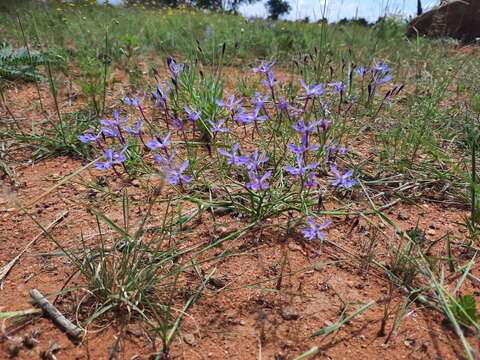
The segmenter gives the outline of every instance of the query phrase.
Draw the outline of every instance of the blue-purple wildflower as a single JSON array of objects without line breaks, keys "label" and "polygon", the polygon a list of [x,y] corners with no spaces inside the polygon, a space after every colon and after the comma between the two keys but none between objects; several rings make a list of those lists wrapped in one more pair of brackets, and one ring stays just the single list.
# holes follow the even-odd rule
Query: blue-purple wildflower
[{"label": "blue-purple wildflower", "polygon": [[262,81],[262,84],[272,89],[275,85],[277,81],[274,76],[273,72],[267,72],[266,75],[266,79]]},{"label": "blue-purple wildflower", "polygon": [[264,95],[263,95],[260,93],[256,92],[254,97],[251,100],[251,104],[255,106],[256,109],[262,109],[265,105],[265,104],[268,100],[268,96]]},{"label": "blue-purple wildflower", "polygon": [[265,155],[260,155],[259,151],[257,150],[248,158],[248,162],[244,164],[249,171],[256,171],[260,169],[269,159],[269,157]]},{"label": "blue-purple wildflower", "polygon": [[303,229],[302,232],[305,238],[310,241],[317,240],[323,241],[326,237],[325,233],[323,231],[330,227],[330,225],[333,223],[329,220],[328,220],[322,223],[316,223],[314,219],[310,217],[308,217],[306,222],[308,226]]},{"label": "blue-purple wildflower", "polygon": [[167,149],[170,144],[171,144],[171,132],[169,132],[164,138],[157,136],[156,138],[149,141],[146,144],[147,147],[152,150],[156,150],[163,149],[163,150]]},{"label": "blue-purple wildflower", "polygon": [[216,122],[211,121],[213,120],[207,119],[207,122],[210,126],[210,130],[213,134],[220,133],[227,133],[230,131],[228,127],[224,126],[226,120],[224,119],[220,119]]},{"label": "blue-purple wildflower", "polygon": [[142,122],[140,119],[135,122],[134,127],[127,126],[123,126],[122,129],[128,134],[134,136],[140,136],[142,132]]},{"label": "blue-purple wildflower", "polygon": [[97,161],[95,164],[96,168],[100,170],[106,170],[111,168],[115,165],[124,163],[126,160],[125,151],[127,150],[127,146],[126,146],[120,151],[115,151],[111,149],[106,149],[102,151],[103,155],[103,157],[105,161]]},{"label": "blue-purple wildflower", "polygon": [[236,100],[235,95],[231,95],[226,102],[222,100],[216,100],[216,105],[220,107],[225,108],[231,112],[235,112],[238,108],[242,101],[242,98],[237,99]]},{"label": "blue-purple wildflower", "polygon": [[317,168],[319,163],[315,162],[309,164],[305,164],[304,157],[300,154],[299,153],[296,157],[296,167],[289,165],[284,166],[284,170],[294,176],[298,176],[302,177],[304,176],[311,171]]},{"label": "blue-purple wildflower", "polygon": [[246,187],[251,190],[255,191],[262,190],[266,190],[270,187],[267,181],[270,176],[272,175],[272,171],[268,171],[264,174],[260,176],[255,172],[252,171],[248,173],[250,182],[246,183]]},{"label": "blue-purple wildflower", "polygon": [[167,60],[167,64],[169,69],[171,73],[174,78],[178,78],[183,69],[183,65],[181,64],[177,64],[175,60],[171,57],[168,57]]},{"label": "blue-purple wildflower", "polygon": [[257,67],[255,67],[251,70],[255,73],[263,73],[267,74],[267,73],[271,72],[272,67],[275,65],[275,60],[271,61],[273,62],[262,61],[260,65]]},{"label": "blue-purple wildflower", "polygon": [[345,90],[345,86],[344,82],[340,81],[338,82],[333,82],[328,84],[328,86],[333,88],[333,92],[339,94],[343,93]]},{"label": "blue-purple wildflower", "polygon": [[325,89],[324,84],[316,84],[308,85],[302,80],[301,79],[301,84],[304,89],[306,97],[310,97],[317,96],[321,96],[325,94]]},{"label": "blue-purple wildflower", "polygon": [[163,84],[158,83],[156,89],[157,90],[152,93],[152,97],[154,102],[157,107],[164,109],[167,107],[168,98],[171,90],[169,85],[167,84],[165,91],[162,85]]},{"label": "blue-purple wildflower", "polygon": [[137,97],[132,97],[134,98],[129,97],[125,97],[123,100],[124,104],[128,105],[129,106],[137,107],[138,108],[141,104],[141,100]]},{"label": "blue-purple wildflower", "polygon": [[239,150],[239,146],[237,143],[233,145],[231,152],[229,152],[226,150],[222,148],[218,149],[218,151],[221,155],[226,157],[227,159],[227,165],[241,166],[246,164],[249,160],[247,156],[238,155]]},{"label": "blue-purple wildflower", "polygon": [[331,165],[331,172],[335,175],[335,179],[332,183],[332,186],[337,187],[341,186],[345,188],[346,189],[348,189],[352,187],[358,183],[356,179],[352,179],[353,174],[353,170],[348,170],[344,173],[342,173],[337,169],[335,165]]},{"label": "blue-purple wildflower", "polygon": [[316,151],[320,148],[319,145],[314,144],[310,145],[306,144],[303,140],[300,145],[296,145],[291,143],[286,146],[291,150],[289,151],[291,151],[296,154],[304,154],[305,152],[312,151]]},{"label": "blue-purple wildflower", "polygon": [[181,165],[177,166],[170,165],[163,168],[162,169],[164,173],[165,179],[170,185],[176,185],[191,182],[191,176],[185,175],[184,172],[188,169],[189,161],[185,160]]},{"label": "blue-purple wildflower", "polygon": [[176,156],[176,151],[174,147],[170,155],[155,153],[153,156],[155,161],[162,166],[170,166],[173,162]]},{"label": "blue-purple wildflower", "polygon": [[196,111],[192,110],[189,106],[185,106],[184,109],[184,110],[187,115],[189,120],[195,123],[197,121],[200,119],[202,112],[200,111]]},{"label": "blue-purple wildflower", "polygon": [[98,136],[91,132],[86,132],[78,137],[79,140],[83,143],[89,143],[98,141],[99,137],[99,133]]},{"label": "blue-purple wildflower", "polygon": [[364,78],[367,72],[367,68],[363,66],[358,66],[360,67],[355,68],[354,72],[361,77]]},{"label": "blue-purple wildflower", "polygon": [[317,131],[317,127],[321,122],[317,120],[310,123],[311,124],[304,123],[306,122],[302,119],[292,126],[292,128],[299,133],[316,133]]}]

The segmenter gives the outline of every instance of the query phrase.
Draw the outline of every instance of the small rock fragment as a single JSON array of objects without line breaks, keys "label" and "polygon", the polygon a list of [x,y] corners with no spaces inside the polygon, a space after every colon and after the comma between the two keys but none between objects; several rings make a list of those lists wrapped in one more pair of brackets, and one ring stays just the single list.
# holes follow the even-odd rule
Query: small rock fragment
[{"label": "small rock fragment", "polygon": [[287,321],[293,320],[297,320],[299,317],[299,315],[297,311],[291,306],[285,306],[287,307],[283,307],[281,313],[282,318]]},{"label": "small rock fragment", "polygon": [[198,343],[197,342],[194,335],[189,333],[184,333],[183,335],[183,339],[187,344],[191,346],[194,346]]},{"label": "small rock fragment", "polygon": [[325,267],[325,265],[323,264],[315,264],[313,267],[314,270],[317,271],[323,271]]},{"label": "small rock fragment", "polygon": [[400,212],[399,214],[398,212],[397,218],[400,220],[406,220],[410,219],[410,215],[409,214],[404,212]]},{"label": "small rock fragment", "polygon": [[415,347],[416,343],[416,340],[411,338],[407,338],[404,342],[405,346],[409,347],[410,348]]},{"label": "small rock fragment", "polygon": [[433,236],[436,235],[436,231],[433,229],[429,229],[426,231],[427,235]]},{"label": "small rock fragment", "polygon": [[20,338],[14,337],[16,338],[11,338],[7,347],[7,350],[11,358],[14,358],[18,356],[20,352],[22,344]]}]

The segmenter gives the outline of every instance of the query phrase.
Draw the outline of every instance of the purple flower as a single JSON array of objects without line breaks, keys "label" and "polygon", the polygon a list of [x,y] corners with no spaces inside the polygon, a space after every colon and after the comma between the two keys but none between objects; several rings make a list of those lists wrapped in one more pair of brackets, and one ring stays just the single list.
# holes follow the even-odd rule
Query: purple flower
[{"label": "purple flower", "polygon": [[344,92],[345,88],[345,84],[341,81],[337,82],[329,83],[328,85],[329,87],[333,87],[333,92],[339,94]]},{"label": "purple flower", "polygon": [[363,78],[366,74],[367,73],[367,69],[363,66],[361,66],[357,68],[354,71],[355,73]]},{"label": "purple flower", "polygon": [[374,63],[371,68],[372,73],[388,73],[390,72],[390,68],[387,64],[383,63]]},{"label": "purple flower", "polygon": [[78,137],[78,138],[82,143],[86,143],[95,142],[99,139],[99,135],[95,135],[91,132],[86,132]]},{"label": "purple flower", "polygon": [[283,98],[279,100],[278,105],[277,105],[279,110],[284,111],[288,110],[290,106],[289,102]]},{"label": "purple flower", "polygon": [[308,97],[317,96],[321,96],[325,94],[325,89],[323,84],[316,84],[308,85],[302,80],[301,79],[301,84],[305,91],[305,95]]},{"label": "purple flower", "polygon": [[120,136],[120,133],[118,129],[116,128],[103,127],[102,129],[101,127],[101,133],[106,137],[115,138]]},{"label": "purple flower", "polygon": [[153,156],[155,161],[161,165],[164,166],[170,166],[173,162],[174,159],[176,155],[176,151],[174,147],[171,154],[172,155],[168,155],[154,154]]},{"label": "purple flower", "polygon": [[260,65],[257,67],[255,67],[251,70],[255,73],[267,73],[271,72],[272,67],[275,65],[275,60],[274,60],[270,63],[269,63],[266,61],[262,61]]},{"label": "purple flower", "polygon": [[349,170],[342,174],[336,167],[332,165],[331,168],[332,173],[335,175],[335,179],[332,183],[332,186],[336,187],[341,186],[342,186],[346,189],[348,189],[357,184],[356,180],[351,178],[353,174],[353,170]]},{"label": "purple flower", "polygon": [[180,166],[169,166],[165,167],[162,169],[164,173],[165,177],[165,180],[171,185],[175,185],[183,183],[187,183],[191,181],[191,176],[184,175],[184,173],[187,169],[189,165],[189,161],[185,160]]},{"label": "purple flower", "polygon": [[235,113],[234,120],[236,121],[243,124],[248,124],[254,122],[263,122],[267,120],[269,118],[265,115],[260,115],[260,110],[261,109],[257,108],[250,114],[249,114],[243,111],[243,109],[236,114]]},{"label": "purple flower", "polygon": [[169,148],[168,147],[171,143],[171,132],[170,132],[163,138],[159,136],[158,136],[154,139],[151,140],[146,143],[146,146],[152,150],[165,149]]},{"label": "purple flower", "polygon": [[182,130],[184,127],[183,121],[177,117],[175,115],[172,119],[172,124],[174,128],[174,129],[178,130]]},{"label": "purple flower", "polygon": [[132,98],[128,97],[125,97],[123,100],[124,103],[129,106],[138,107],[140,106],[140,99],[137,97]]},{"label": "purple flower", "polygon": [[294,176],[301,176],[301,177],[305,176],[308,172],[317,168],[318,164],[319,163],[315,162],[305,165],[304,160],[302,155],[297,155],[296,157],[297,167],[295,167],[288,165],[284,167],[284,170]]},{"label": "purple flower", "polygon": [[163,89],[162,85],[158,82],[156,89],[156,91],[152,93],[152,97],[155,103],[155,105],[163,109],[165,109],[167,105],[168,98],[170,93],[170,87],[168,84],[165,90]]},{"label": "purple flower", "polygon": [[271,72],[267,72],[266,75],[266,80],[264,80],[262,81],[263,85],[268,86],[266,87],[272,88],[275,86],[276,80],[273,73]]},{"label": "purple flower", "polygon": [[302,232],[305,238],[308,240],[312,241],[317,239],[321,241],[325,240],[326,234],[322,231],[328,228],[332,223],[330,220],[329,222],[329,220],[319,224],[317,224],[313,218],[309,217],[307,219],[307,224],[308,226],[303,229]]},{"label": "purple flower", "polygon": [[262,176],[259,175],[255,172],[250,172],[248,173],[250,181],[246,184],[246,187],[251,190],[255,191],[262,190],[266,190],[269,188],[269,184],[265,181],[271,176],[272,172],[273,171],[268,171]]},{"label": "purple flower", "polygon": [[302,133],[316,133],[317,131],[317,126],[320,125],[320,121],[314,121],[310,124],[306,124],[303,119],[302,119],[292,126],[297,132]]},{"label": "purple flower", "polygon": [[306,132],[302,134],[301,140],[301,144],[298,146],[294,144],[288,144],[287,146],[293,153],[304,156],[303,155],[304,153],[308,151],[316,151],[320,148],[319,147],[318,145],[309,145],[309,134],[310,133]]},{"label": "purple flower", "polygon": [[167,64],[169,69],[171,73],[174,78],[178,78],[183,69],[183,65],[179,64],[177,64],[173,58],[169,56],[167,59]]},{"label": "purple flower", "polygon": [[234,121],[235,121],[238,123],[245,124],[243,125],[253,122],[253,119],[251,115],[245,112],[244,108],[242,107],[241,106],[238,110],[238,111],[233,117]]},{"label": "purple flower", "polygon": [[260,169],[269,159],[268,156],[264,155],[263,156],[259,154],[258,150],[257,150],[248,158],[248,162],[245,164],[247,169],[251,171]]},{"label": "purple flower", "polygon": [[302,143],[299,145],[298,146],[294,144],[288,144],[287,146],[293,153],[298,154],[303,154],[308,151],[316,151],[320,148],[319,147],[318,145],[307,145],[303,140]]},{"label": "purple flower", "polygon": [[266,101],[268,100],[268,96],[264,95],[263,95],[260,93],[256,92],[255,95],[255,97],[251,99],[251,104],[255,106],[256,109],[262,109],[265,105]]},{"label": "purple flower", "polygon": [[222,100],[216,100],[216,102],[217,106],[225,108],[232,112],[233,112],[237,109],[240,104],[242,100],[241,98],[237,99],[235,99],[235,95],[231,95],[226,102]]},{"label": "purple flower", "polygon": [[118,164],[125,162],[126,158],[124,154],[127,149],[127,145],[120,151],[115,151],[111,149],[107,149],[103,151],[103,156],[105,160],[104,162],[98,161],[96,163],[96,168],[100,170],[105,170],[110,169],[113,165]]},{"label": "purple flower", "polygon": [[316,173],[312,172],[308,174],[306,180],[304,184],[305,186],[310,188],[311,187],[319,186],[320,185],[316,178],[315,174]]},{"label": "purple flower", "polygon": [[142,122],[141,120],[137,120],[134,128],[127,126],[123,126],[122,129],[127,133],[130,135],[135,136],[140,136],[142,131]]},{"label": "purple flower", "polygon": [[184,110],[187,114],[190,121],[195,122],[201,117],[202,112],[200,111],[193,111],[190,107],[186,106],[185,105]]},{"label": "purple flower", "polygon": [[207,119],[207,122],[210,126],[210,130],[213,134],[220,133],[228,133],[230,130],[226,127],[224,126],[225,122],[225,119],[219,119],[216,123],[209,119]]},{"label": "purple flower", "polygon": [[348,149],[347,148],[342,146],[337,146],[334,142],[333,144],[326,147],[326,152],[327,150],[328,155],[332,154],[337,154],[344,155],[348,153]]},{"label": "purple flower", "polygon": [[127,122],[127,119],[125,118],[120,118],[120,116],[118,110],[115,110],[113,113],[113,120],[109,119],[101,119],[100,122],[101,125],[107,127],[112,127],[110,128],[117,127],[117,128],[121,125]]},{"label": "purple flower", "polygon": [[392,81],[393,79],[392,75],[388,74],[384,74],[386,75],[374,76],[374,82],[377,86],[385,84]]},{"label": "purple flower", "polygon": [[327,119],[323,119],[319,121],[319,124],[318,124],[321,129],[323,133],[326,133],[330,127],[330,123]]},{"label": "purple flower", "polygon": [[379,64],[374,64],[371,68],[372,79],[374,84],[378,86],[389,82],[393,80],[393,78],[391,74],[390,75],[390,70],[389,66],[383,63],[377,63]]},{"label": "purple flower", "polygon": [[229,165],[240,166],[244,165],[249,161],[248,157],[239,155],[237,155],[237,153],[239,149],[239,145],[237,143],[233,145],[231,153],[222,148],[218,149],[218,152],[222,155],[226,157],[227,157],[227,164]]}]

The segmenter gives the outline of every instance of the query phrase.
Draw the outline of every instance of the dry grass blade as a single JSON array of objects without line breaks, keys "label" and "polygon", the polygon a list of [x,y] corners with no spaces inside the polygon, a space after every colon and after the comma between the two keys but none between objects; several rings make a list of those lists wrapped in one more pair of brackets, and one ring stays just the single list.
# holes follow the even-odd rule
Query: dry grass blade
[{"label": "dry grass blade", "polygon": [[[3,289],[3,284],[8,274],[15,265],[23,255],[45,232],[43,231],[38,234],[23,248],[21,252],[0,270],[0,289]],[[45,230],[48,231],[52,229],[66,217],[68,216],[68,211],[64,211],[64,212],[60,214],[57,218],[46,227]]]},{"label": "dry grass blade", "polygon": [[99,160],[98,158],[94,160],[93,160],[73,173],[67,176],[53,186],[49,189],[24,206],[26,210],[27,209],[31,207],[37,203],[46,196],[52,192],[52,191],[65,184],[72,179],[81,173]]}]

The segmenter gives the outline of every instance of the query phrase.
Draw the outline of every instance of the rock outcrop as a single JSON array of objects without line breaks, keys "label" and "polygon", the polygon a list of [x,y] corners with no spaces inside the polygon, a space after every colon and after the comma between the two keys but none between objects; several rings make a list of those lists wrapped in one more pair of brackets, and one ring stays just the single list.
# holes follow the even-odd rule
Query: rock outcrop
[{"label": "rock outcrop", "polygon": [[464,42],[472,42],[480,37],[480,0],[452,0],[450,1],[445,1],[439,6],[413,19],[407,27],[407,36],[416,36],[417,34],[432,37],[449,37],[458,39]]}]

